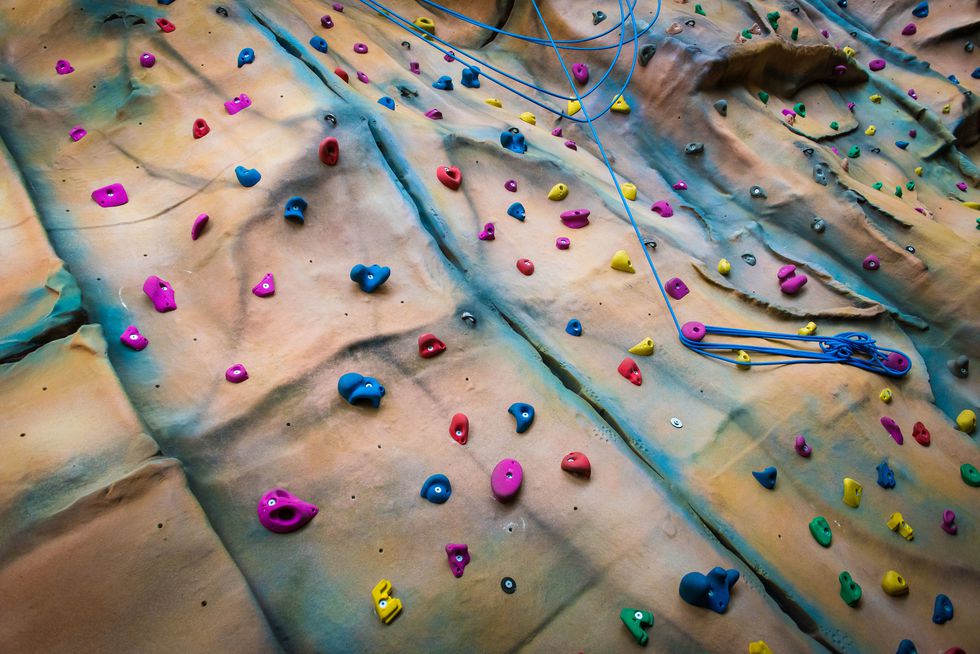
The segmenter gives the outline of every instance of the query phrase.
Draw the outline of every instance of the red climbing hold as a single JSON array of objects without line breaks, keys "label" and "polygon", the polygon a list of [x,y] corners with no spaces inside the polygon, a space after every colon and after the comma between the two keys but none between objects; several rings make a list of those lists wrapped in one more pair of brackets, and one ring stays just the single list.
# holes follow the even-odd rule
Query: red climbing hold
[{"label": "red climbing hold", "polygon": [[349,83],[349,76],[347,72],[343,69],[339,67],[334,70],[335,75],[336,75],[342,79],[347,83]]},{"label": "red climbing hold", "polygon": [[445,351],[446,345],[431,333],[426,333],[419,336],[418,341],[418,350],[421,357],[426,359],[435,357]]},{"label": "red climbing hold", "polygon": [[319,160],[326,165],[332,166],[337,164],[339,159],[339,143],[335,137],[325,137],[319,146]]},{"label": "red climbing hold", "polygon": [[469,426],[468,417],[464,414],[458,413],[453,416],[449,430],[450,436],[457,442],[462,445],[467,444]]},{"label": "red climbing hold", "polygon": [[931,442],[931,436],[929,431],[922,422],[916,422],[913,427],[912,437],[922,446],[929,446]]},{"label": "red climbing hold", "polygon": [[519,271],[526,276],[531,276],[534,272],[534,264],[528,259],[520,259],[515,263]]},{"label": "red climbing hold", "polygon": [[452,190],[457,190],[461,184],[461,173],[458,167],[453,166],[449,167],[445,166],[441,166],[436,171],[437,177],[443,185]]},{"label": "red climbing hold", "polygon": [[587,478],[591,478],[591,464],[586,455],[580,452],[571,452],[564,457],[561,463],[561,468],[567,472]]},{"label": "red climbing hold", "polygon": [[635,361],[628,357],[619,364],[618,371],[621,375],[635,385],[639,387],[642,383],[642,375]]},{"label": "red climbing hold", "polygon": [[156,18],[156,23],[160,28],[163,32],[168,33],[172,32],[177,28],[172,22],[165,18]]},{"label": "red climbing hold", "polygon": [[199,118],[194,121],[193,126],[193,135],[195,139],[199,139],[206,135],[210,132],[210,127],[206,121],[202,118]]}]

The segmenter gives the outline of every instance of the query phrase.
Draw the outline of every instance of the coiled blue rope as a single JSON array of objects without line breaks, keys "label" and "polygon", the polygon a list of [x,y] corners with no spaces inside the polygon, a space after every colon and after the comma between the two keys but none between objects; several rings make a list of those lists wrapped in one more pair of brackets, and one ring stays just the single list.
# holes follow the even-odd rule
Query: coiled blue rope
[{"label": "coiled blue rope", "polygon": [[[574,97],[554,93],[515,77],[461,50],[464,57],[519,83],[550,96],[579,101],[584,120],[575,118],[546,106],[507,84],[485,74],[488,80],[561,117],[587,124],[618,194],[683,345],[703,356],[741,366],[785,365],[807,363],[841,363],[891,377],[905,376],[911,369],[911,360],[902,351],[878,346],[868,334],[861,332],[846,332],[832,336],[811,336],[732,328],[692,323],[681,326],[666,291],[644,242],[643,236],[624,196],[593,122],[611,109],[612,103],[593,117],[582,100],[601,86],[617,63],[624,43],[633,43],[633,57],[626,80],[613,100],[624,92],[634,74],[638,51],[637,39],[649,30],[660,16],[661,0],[657,1],[657,13],[649,25],[639,32],[634,11],[637,1],[624,5],[624,0],[619,0],[621,20],[617,25],[597,36],[559,42],[554,39],[535,0],[530,0],[548,40],[513,33],[490,26],[443,7],[429,0],[420,0],[425,3],[477,27],[524,41],[541,45],[550,45],[558,59]],[[586,94],[580,94],[562,57],[561,50],[606,50],[614,46],[582,47],[568,45],[574,43],[585,43],[609,34],[616,29],[620,31],[619,40],[613,60],[605,74]],[[793,349],[746,344],[704,342],[704,338],[709,335],[780,341],[815,343],[820,351]],[[419,36],[419,31],[407,20],[375,0],[360,0],[414,35]],[[788,358],[773,360],[745,362],[718,354],[718,350],[732,352],[738,350]],[[428,39],[422,40],[446,55],[450,54]],[[625,40],[627,20],[634,36]],[[429,35],[447,47],[453,47],[449,43]],[[695,339],[686,335],[685,331],[696,335]]]}]

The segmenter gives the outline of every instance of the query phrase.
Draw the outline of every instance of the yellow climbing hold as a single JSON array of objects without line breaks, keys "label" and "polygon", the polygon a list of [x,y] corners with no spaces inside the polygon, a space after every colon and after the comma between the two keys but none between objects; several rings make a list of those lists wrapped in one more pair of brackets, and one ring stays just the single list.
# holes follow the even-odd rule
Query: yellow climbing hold
[{"label": "yellow climbing hold", "polygon": [[501,100],[494,98],[487,98],[485,101],[486,104],[499,108],[503,107]]},{"label": "yellow climbing hold", "polygon": [[882,98],[883,97],[879,94],[873,94],[868,98],[874,103],[880,103]]},{"label": "yellow climbing hold", "polygon": [[629,353],[642,356],[649,356],[653,354],[655,346],[653,341],[651,338],[647,337],[629,349]]},{"label": "yellow climbing hold", "polygon": [[630,113],[631,109],[629,105],[621,95],[617,95],[614,99],[614,101],[610,109],[615,112],[626,113]]},{"label": "yellow climbing hold", "polygon": [[976,414],[973,410],[965,409],[959,413],[956,419],[956,428],[961,431],[967,434],[971,434],[976,430],[977,420]]},{"label": "yellow climbing hold", "polygon": [[551,188],[548,194],[548,200],[559,201],[565,199],[568,195],[569,189],[565,183],[558,183]]},{"label": "yellow climbing hold", "polygon": [[849,57],[853,57],[856,55],[856,51],[851,47],[849,46],[845,46],[842,50],[842,51],[845,55]]},{"label": "yellow climbing hold", "polygon": [[885,388],[880,392],[879,397],[882,402],[886,403],[890,403],[892,399],[893,394],[890,388]]},{"label": "yellow climbing hold", "polygon": [[727,259],[721,258],[717,265],[717,270],[720,274],[724,275],[728,275],[731,270],[731,263]]},{"label": "yellow climbing hold", "polygon": [[435,24],[433,20],[427,17],[418,17],[413,21],[413,25],[418,28],[430,34],[435,34]]},{"label": "yellow climbing hold", "polygon": [[980,210],[980,202],[971,201],[962,202],[962,205],[970,209],[976,210]]},{"label": "yellow climbing hold", "polygon": [[845,477],[843,481],[844,492],[842,498],[844,503],[854,508],[858,508],[861,500],[861,495],[863,488],[861,484],[850,478]]},{"label": "yellow climbing hold", "polygon": [[876,131],[876,127],[873,125],[869,125],[865,132],[866,135],[871,136],[875,135]]},{"label": "yellow climbing hold", "polygon": [[890,517],[886,523],[890,530],[900,533],[899,534],[904,538],[910,542],[914,537],[912,528],[904,519],[901,513],[895,512]]},{"label": "yellow climbing hold", "polygon": [[743,350],[739,350],[737,354],[736,359],[739,363],[737,363],[737,367],[741,369],[749,369],[750,367],[751,359],[747,352]]},{"label": "yellow climbing hold", "polygon": [[635,273],[635,270],[632,265],[628,254],[623,250],[618,250],[611,259],[610,265],[613,269],[629,273]]},{"label": "yellow climbing hold", "polygon": [[749,654],[773,654],[773,651],[771,649],[764,641],[760,640],[761,641],[751,642],[748,647]]},{"label": "yellow climbing hold", "polygon": [[625,182],[620,185],[620,189],[623,195],[627,200],[634,201],[637,195],[637,188],[634,183]]},{"label": "yellow climbing hold", "polygon": [[920,166],[919,166],[915,168],[914,171],[917,176],[921,176],[923,172],[923,168]]},{"label": "yellow climbing hold", "polygon": [[536,119],[533,113],[529,112],[525,112],[519,115],[521,120],[532,125],[536,125]]},{"label": "yellow climbing hold", "polygon": [[569,116],[573,116],[581,110],[581,102],[577,100],[568,100],[566,114]]},{"label": "yellow climbing hold", "polygon": [[949,114],[951,109],[951,105],[949,104],[945,104],[942,108],[942,113],[945,114]]},{"label": "yellow climbing hold", "polygon": [[909,591],[909,586],[907,580],[894,570],[888,570],[885,574],[882,580],[881,585],[882,589],[889,595],[894,596],[906,595]]},{"label": "yellow climbing hold", "polygon": [[817,327],[816,323],[812,322],[809,322],[803,327],[798,330],[798,335],[810,336],[816,333]]}]

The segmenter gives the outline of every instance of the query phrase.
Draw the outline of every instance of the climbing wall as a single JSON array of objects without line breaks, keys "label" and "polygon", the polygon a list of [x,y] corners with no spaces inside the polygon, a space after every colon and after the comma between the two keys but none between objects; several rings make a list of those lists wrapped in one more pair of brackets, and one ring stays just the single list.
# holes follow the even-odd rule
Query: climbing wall
[{"label": "climbing wall", "polygon": [[980,172],[975,165],[980,137],[980,6],[973,2],[784,0],[733,2],[510,0],[448,3],[290,0],[192,1],[0,0],[0,490],[0,643],[13,652],[430,652],[974,652],[980,649],[980,457],[974,435],[980,389],[969,363],[980,356]]}]

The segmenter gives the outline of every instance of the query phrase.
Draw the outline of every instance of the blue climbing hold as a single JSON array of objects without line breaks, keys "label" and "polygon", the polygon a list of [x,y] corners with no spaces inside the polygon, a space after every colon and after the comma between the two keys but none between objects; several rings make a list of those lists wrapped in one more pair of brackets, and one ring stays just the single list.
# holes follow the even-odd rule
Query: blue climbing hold
[{"label": "blue climbing hold", "polygon": [[159,5],[170,5],[175,0],[157,0]]},{"label": "blue climbing hold", "polygon": [[509,131],[505,131],[500,134],[500,142],[503,147],[518,154],[523,154],[526,152],[527,148],[524,135],[520,133],[516,133]]},{"label": "blue climbing hold", "polygon": [[253,63],[255,59],[255,54],[253,48],[245,48],[241,50],[238,56],[237,63],[238,68],[240,68],[247,64]]},{"label": "blue climbing hold", "polygon": [[567,324],[565,330],[569,334],[578,337],[582,335],[583,329],[581,322],[577,319],[572,318]]},{"label": "blue climbing hold", "polygon": [[300,224],[305,223],[305,218],[304,213],[308,206],[307,202],[300,196],[295,196],[288,199],[285,204],[284,214],[284,218]]},{"label": "blue climbing hold", "polygon": [[753,471],[752,474],[759,483],[765,488],[771,490],[773,489],[776,483],[777,475],[777,468],[770,466],[761,471]]},{"label": "blue climbing hold", "polygon": [[905,149],[909,146],[909,141],[900,140],[895,142],[895,145],[899,148],[904,150]]},{"label": "blue climbing hold", "polygon": [[240,184],[244,187],[252,187],[260,181],[261,175],[257,169],[248,169],[243,166],[237,166],[235,169],[236,176]]},{"label": "blue climbing hold", "polygon": [[391,110],[395,110],[395,102],[392,98],[387,96],[382,96],[384,97],[379,98],[378,103],[379,104]]},{"label": "blue climbing hold", "polygon": [[951,74],[946,78],[954,84],[959,84],[959,81],[955,74]]},{"label": "blue climbing hold", "polygon": [[369,293],[373,292],[387,281],[392,271],[389,267],[376,265],[366,266],[362,264],[357,264],[351,270],[350,275],[350,279],[358,284],[363,292]]},{"label": "blue climbing hold", "polygon": [[328,53],[328,46],[327,42],[323,37],[319,36],[315,36],[311,38],[309,44],[316,50],[322,53]]},{"label": "blue climbing hold", "polygon": [[461,75],[461,83],[464,87],[471,88],[480,88],[481,84],[479,78],[480,71],[478,67],[474,66],[470,66],[463,69]]},{"label": "blue climbing hold", "polygon": [[452,80],[449,76],[440,76],[432,85],[432,87],[439,90],[451,91],[454,87]]},{"label": "blue climbing hold", "polygon": [[533,422],[535,413],[533,406],[525,403],[514,403],[509,407],[508,412],[514,416],[516,423],[516,433],[523,433],[528,430]]},{"label": "blue climbing hold", "polygon": [[919,18],[924,18],[928,16],[929,12],[929,6],[927,0],[922,0],[912,11],[913,15]]},{"label": "blue climbing hold", "polygon": [[726,570],[720,567],[715,567],[706,575],[699,572],[692,572],[685,575],[680,582],[679,593],[682,599],[695,606],[710,609],[720,614],[726,612],[730,598],[730,590],[739,578],[739,571],[732,569]]},{"label": "blue climbing hold", "polygon": [[942,624],[953,618],[953,605],[949,597],[944,594],[938,594],[935,599],[934,610],[932,617],[932,621],[936,624]]},{"label": "blue climbing hold", "polygon": [[980,67],[976,67],[972,72],[970,76],[975,79],[980,79]]},{"label": "blue climbing hold", "polygon": [[384,387],[373,377],[366,377],[357,373],[352,372],[342,375],[338,381],[338,391],[345,400],[352,405],[368,403],[374,408],[379,408],[380,402],[385,393]]},{"label": "blue climbing hold", "polygon": [[507,214],[523,222],[526,216],[524,206],[519,202],[513,202],[507,210]]},{"label": "blue climbing hold", "polygon": [[421,487],[420,496],[435,504],[441,504],[445,502],[450,498],[452,491],[451,485],[447,477],[442,474],[434,474],[427,478]]},{"label": "blue climbing hold", "polygon": [[894,488],[896,485],[895,477],[893,472],[889,467],[886,461],[882,461],[876,468],[878,475],[877,480],[877,484],[883,488],[888,489]]},{"label": "blue climbing hold", "polygon": [[903,639],[900,643],[898,648],[896,654],[917,654],[917,650],[914,642],[908,639]]}]

